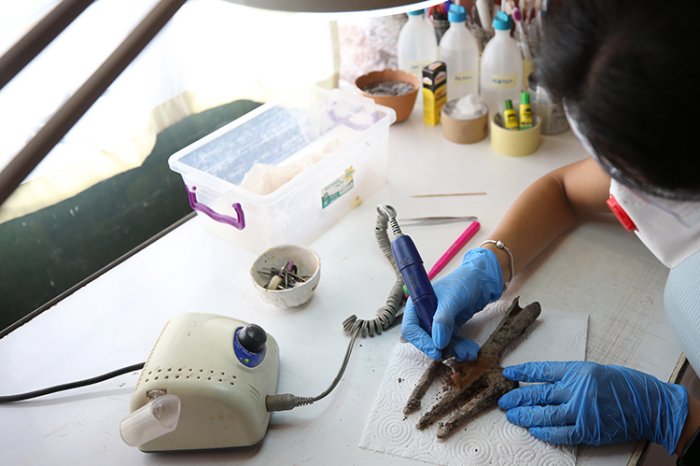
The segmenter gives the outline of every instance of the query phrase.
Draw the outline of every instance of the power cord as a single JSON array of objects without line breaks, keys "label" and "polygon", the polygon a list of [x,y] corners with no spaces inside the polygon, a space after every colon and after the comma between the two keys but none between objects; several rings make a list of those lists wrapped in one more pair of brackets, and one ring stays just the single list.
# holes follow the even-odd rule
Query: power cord
[{"label": "power cord", "polygon": [[[319,395],[315,397],[301,397],[290,394],[267,395],[266,400],[266,407],[268,412],[277,411],[290,410],[296,407],[310,404],[320,400],[329,394],[337,385],[341,379],[347,366],[356,338],[360,332],[359,328],[354,331],[338,374],[329,387]],[[0,396],[0,403],[7,403],[21,401],[57,392],[89,385],[97,383],[123,374],[142,369],[146,363],[142,362],[87,379],[54,386],[20,394],[12,395]]]},{"label": "power cord", "polygon": [[0,403],[5,403],[21,401],[60,391],[76,388],[93,384],[133,371],[143,369],[145,362],[135,364],[100,375],[90,378],[82,380],[54,386],[25,393],[13,395],[0,396]]},{"label": "power cord", "polygon": [[323,398],[333,390],[340,380],[347,366],[357,336],[368,337],[373,337],[392,327],[402,320],[396,316],[404,301],[404,281],[394,259],[389,238],[387,232],[390,218],[397,214],[391,206],[378,206],[377,211],[377,219],[375,227],[375,237],[382,252],[391,265],[396,275],[396,280],[384,305],[376,311],[377,318],[371,319],[359,319],[356,315],[352,315],[343,322],[344,331],[351,336],[344,360],[338,373],[328,389],[316,397],[302,397],[290,394],[267,395],[266,400],[266,408],[268,412],[290,410],[296,407],[311,404]]},{"label": "power cord", "polygon": [[[315,397],[301,397],[290,394],[267,395],[266,400],[266,407],[268,412],[277,411],[290,410],[296,407],[310,404],[320,400],[329,394],[337,385],[341,379],[347,366],[356,339],[360,332],[358,327],[354,332],[348,346],[345,356],[338,374],[329,387],[319,395]],[[101,382],[105,380],[137,370],[143,369],[145,363],[141,362],[97,376],[81,380],[24,393],[13,395],[0,396],[0,403],[6,403],[22,401],[61,391],[77,388]]]},{"label": "power cord", "polygon": [[296,407],[311,404],[327,396],[337,385],[341,379],[347,366],[355,341],[360,332],[360,328],[356,328],[353,332],[352,337],[350,341],[341,367],[336,377],[328,388],[318,396],[314,397],[302,397],[291,394],[285,394],[267,395],[265,401],[267,412],[291,410]]},{"label": "power cord", "polygon": [[[385,304],[377,312],[377,317],[373,319],[362,320],[353,315],[347,318],[343,323],[344,331],[352,336],[339,372],[328,388],[316,397],[302,397],[291,394],[268,395],[265,400],[267,412],[290,410],[296,407],[311,404],[324,398],[336,387],[345,371],[357,337],[375,336],[392,327],[401,319],[396,317],[404,299],[403,280],[394,260],[387,232],[390,213],[378,207],[378,216],[375,228],[375,236],[382,252],[390,263],[396,275],[396,280]],[[25,400],[56,392],[94,384],[129,372],[142,369],[146,363],[142,362],[91,378],[15,395],[0,396],[0,404]]]}]

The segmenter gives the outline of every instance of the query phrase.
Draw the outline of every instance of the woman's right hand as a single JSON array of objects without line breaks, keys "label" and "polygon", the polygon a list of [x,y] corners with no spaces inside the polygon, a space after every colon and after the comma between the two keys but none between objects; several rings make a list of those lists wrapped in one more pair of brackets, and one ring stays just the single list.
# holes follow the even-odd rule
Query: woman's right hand
[{"label": "woman's right hand", "polygon": [[504,285],[502,270],[494,252],[483,248],[476,248],[467,252],[458,268],[434,283],[433,287],[438,300],[437,308],[433,320],[431,336],[421,326],[411,299],[406,303],[402,323],[402,336],[432,359],[439,360],[453,355],[442,354],[449,345],[458,360],[472,360],[477,358],[479,347],[475,342],[456,335],[459,328],[477,312],[484,308],[487,304],[500,298]]}]

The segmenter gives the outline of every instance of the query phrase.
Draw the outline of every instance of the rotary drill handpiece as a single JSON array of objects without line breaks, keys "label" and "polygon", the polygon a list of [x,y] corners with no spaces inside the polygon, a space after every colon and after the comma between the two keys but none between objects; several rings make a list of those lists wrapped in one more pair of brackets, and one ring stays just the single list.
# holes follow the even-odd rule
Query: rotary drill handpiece
[{"label": "rotary drill handpiece", "polygon": [[402,233],[396,219],[396,211],[389,205],[379,205],[378,210],[388,217],[388,222],[395,238],[391,242],[391,250],[398,269],[403,279],[416,310],[421,327],[431,334],[433,318],[437,307],[437,298],[420,256],[414,243],[410,237]]}]

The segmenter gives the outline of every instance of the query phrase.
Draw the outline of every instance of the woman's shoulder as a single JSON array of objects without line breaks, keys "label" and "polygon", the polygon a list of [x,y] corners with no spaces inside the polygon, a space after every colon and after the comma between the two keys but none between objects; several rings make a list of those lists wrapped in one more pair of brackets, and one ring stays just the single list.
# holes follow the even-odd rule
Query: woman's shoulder
[{"label": "woman's shoulder", "polygon": [[670,322],[687,358],[696,370],[700,370],[700,250],[685,259],[670,270],[664,293],[664,305]]},{"label": "woman's shoulder", "polygon": [[664,298],[667,306],[671,304],[675,307],[681,306],[685,307],[689,305],[695,306],[698,319],[700,322],[700,251],[697,251],[674,266],[670,270],[666,286]]}]

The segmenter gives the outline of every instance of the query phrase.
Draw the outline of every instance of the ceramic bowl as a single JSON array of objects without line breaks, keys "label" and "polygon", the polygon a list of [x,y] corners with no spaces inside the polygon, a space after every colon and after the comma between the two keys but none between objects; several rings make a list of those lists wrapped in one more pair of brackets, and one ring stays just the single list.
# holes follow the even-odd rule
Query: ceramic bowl
[{"label": "ceramic bowl", "polygon": [[[273,247],[265,251],[255,260],[250,269],[250,273],[254,286],[263,300],[278,307],[290,308],[299,306],[309,301],[320,280],[320,259],[317,253],[310,249],[295,245],[286,244]],[[296,275],[304,278],[304,282],[298,282],[293,285],[284,286],[284,281],[276,280],[281,283],[278,289],[271,289],[270,282],[272,278],[268,272],[272,269],[281,270],[288,262],[296,267]]]},{"label": "ceramic bowl", "polygon": [[[396,113],[396,117],[395,124],[405,120],[409,117],[413,110],[420,87],[420,82],[417,76],[402,70],[394,69],[386,69],[378,71],[373,71],[356,78],[355,85],[362,94],[372,99],[378,104],[392,108]],[[398,95],[386,95],[387,90],[398,93]]]}]

